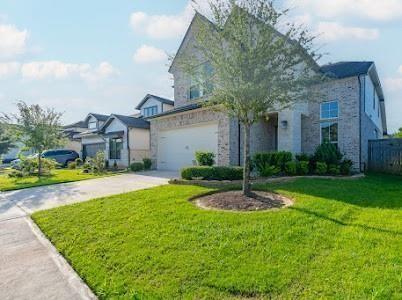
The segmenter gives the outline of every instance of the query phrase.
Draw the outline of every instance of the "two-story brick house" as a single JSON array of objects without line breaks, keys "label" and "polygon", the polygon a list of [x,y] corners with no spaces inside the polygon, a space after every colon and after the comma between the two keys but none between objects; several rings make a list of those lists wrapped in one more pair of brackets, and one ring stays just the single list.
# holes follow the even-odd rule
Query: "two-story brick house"
[{"label": "two-story brick house", "polygon": [[[321,84],[311,87],[319,92],[309,99],[286,110],[267,112],[269,118],[254,125],[251,131],[251,152],[285,150],[294,153],[312,153],[321,142],[330,142],[336,144],[345,156],[353,161],[355,170],[364,170],[367,160],[368,140],[382,138],[387,129],[383,92],[374,62],[341,62],[317,67],[317,71],[330,78]],[[187,51],[193,51],[194,31],[197,24],[196,19],[206,21],[203,16],[196,14],[188,29],[169,70],[174,79],[174,109],[150,117],[151,143],[151,157],[156,168],[163,170],[176,170],[195,163],[194,154],[196,150],[205,150],[215,152],[217,165],[240,165],[242,161],[242,141],[241,126],[237,120],[229,118],[226,114],[204,107],[199,103],[206,99],[208,94],[208,85],[194,81],[178,66],[177,59]],[[208,65],[200,62],[200,67],[208,68]]]}]

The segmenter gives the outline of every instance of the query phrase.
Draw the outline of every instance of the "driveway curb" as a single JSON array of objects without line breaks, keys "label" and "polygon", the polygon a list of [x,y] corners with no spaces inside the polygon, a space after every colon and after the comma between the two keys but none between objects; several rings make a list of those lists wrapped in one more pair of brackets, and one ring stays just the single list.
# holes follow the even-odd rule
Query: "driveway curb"
[{"label": "driveway curb", "polygon": [[46,237],[40,229],[29,216],[23,218],[28,224],[34,234],[42,245],[48,250],[50,255],[52,259],[55,263],[57,267],[66,279],[71,287],[77,292],[82,299],[98,299],[92,291],[86,284],[78,275],[75,271],[68,263],[64,258],[56,249],[53,245]]}]

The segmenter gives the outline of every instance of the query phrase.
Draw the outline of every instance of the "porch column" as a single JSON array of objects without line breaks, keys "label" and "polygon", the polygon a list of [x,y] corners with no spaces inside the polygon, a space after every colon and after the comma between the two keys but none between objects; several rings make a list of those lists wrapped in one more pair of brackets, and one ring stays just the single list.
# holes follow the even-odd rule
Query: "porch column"
[{"label": "porch column", "polygon": [[278,113],[278,151],[288,151],[294,154],[301,153],[301,112],[293,110],[285,110]]}]

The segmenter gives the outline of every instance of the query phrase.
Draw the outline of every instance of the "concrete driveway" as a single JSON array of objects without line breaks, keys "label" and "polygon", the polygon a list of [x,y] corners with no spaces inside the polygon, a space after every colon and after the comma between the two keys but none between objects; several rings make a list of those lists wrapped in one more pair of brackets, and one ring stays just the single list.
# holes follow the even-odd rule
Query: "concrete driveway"
[{"label": "concrete driveway", "polygon": [[29,216],[32,212],[78,202],[86,201],[94,198],[108,196],[167,184],[169,179],[177,177],[177,173],[152,171],[138,174],[125,174],[116,176],[56,185],[33,188],[10,192],[0,193],[0,299],[91,299],[96,298],[89,289],[45,237],[32,221]]}]

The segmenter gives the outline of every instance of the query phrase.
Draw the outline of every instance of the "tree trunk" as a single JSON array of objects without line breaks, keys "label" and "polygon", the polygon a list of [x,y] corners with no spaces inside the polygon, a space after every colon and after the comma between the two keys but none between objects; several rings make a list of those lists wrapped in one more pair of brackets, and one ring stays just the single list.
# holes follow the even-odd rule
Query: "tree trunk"
[{"label": "tree trunk", "polygon": [[42,173],[42,162],[41,158],[42,152],[39,152],[38,155],[38,177],[41,177]]},{"label": "tree trunk", "polygon": [[250,155],[250,125],[248,124],[244,124],[244,135],[243,150],[244,148],[243,165],[244,169],[243,174],[243,195],[248,196],[252,195],[251,194],[250,173],[250,166],[251,162]]}]

